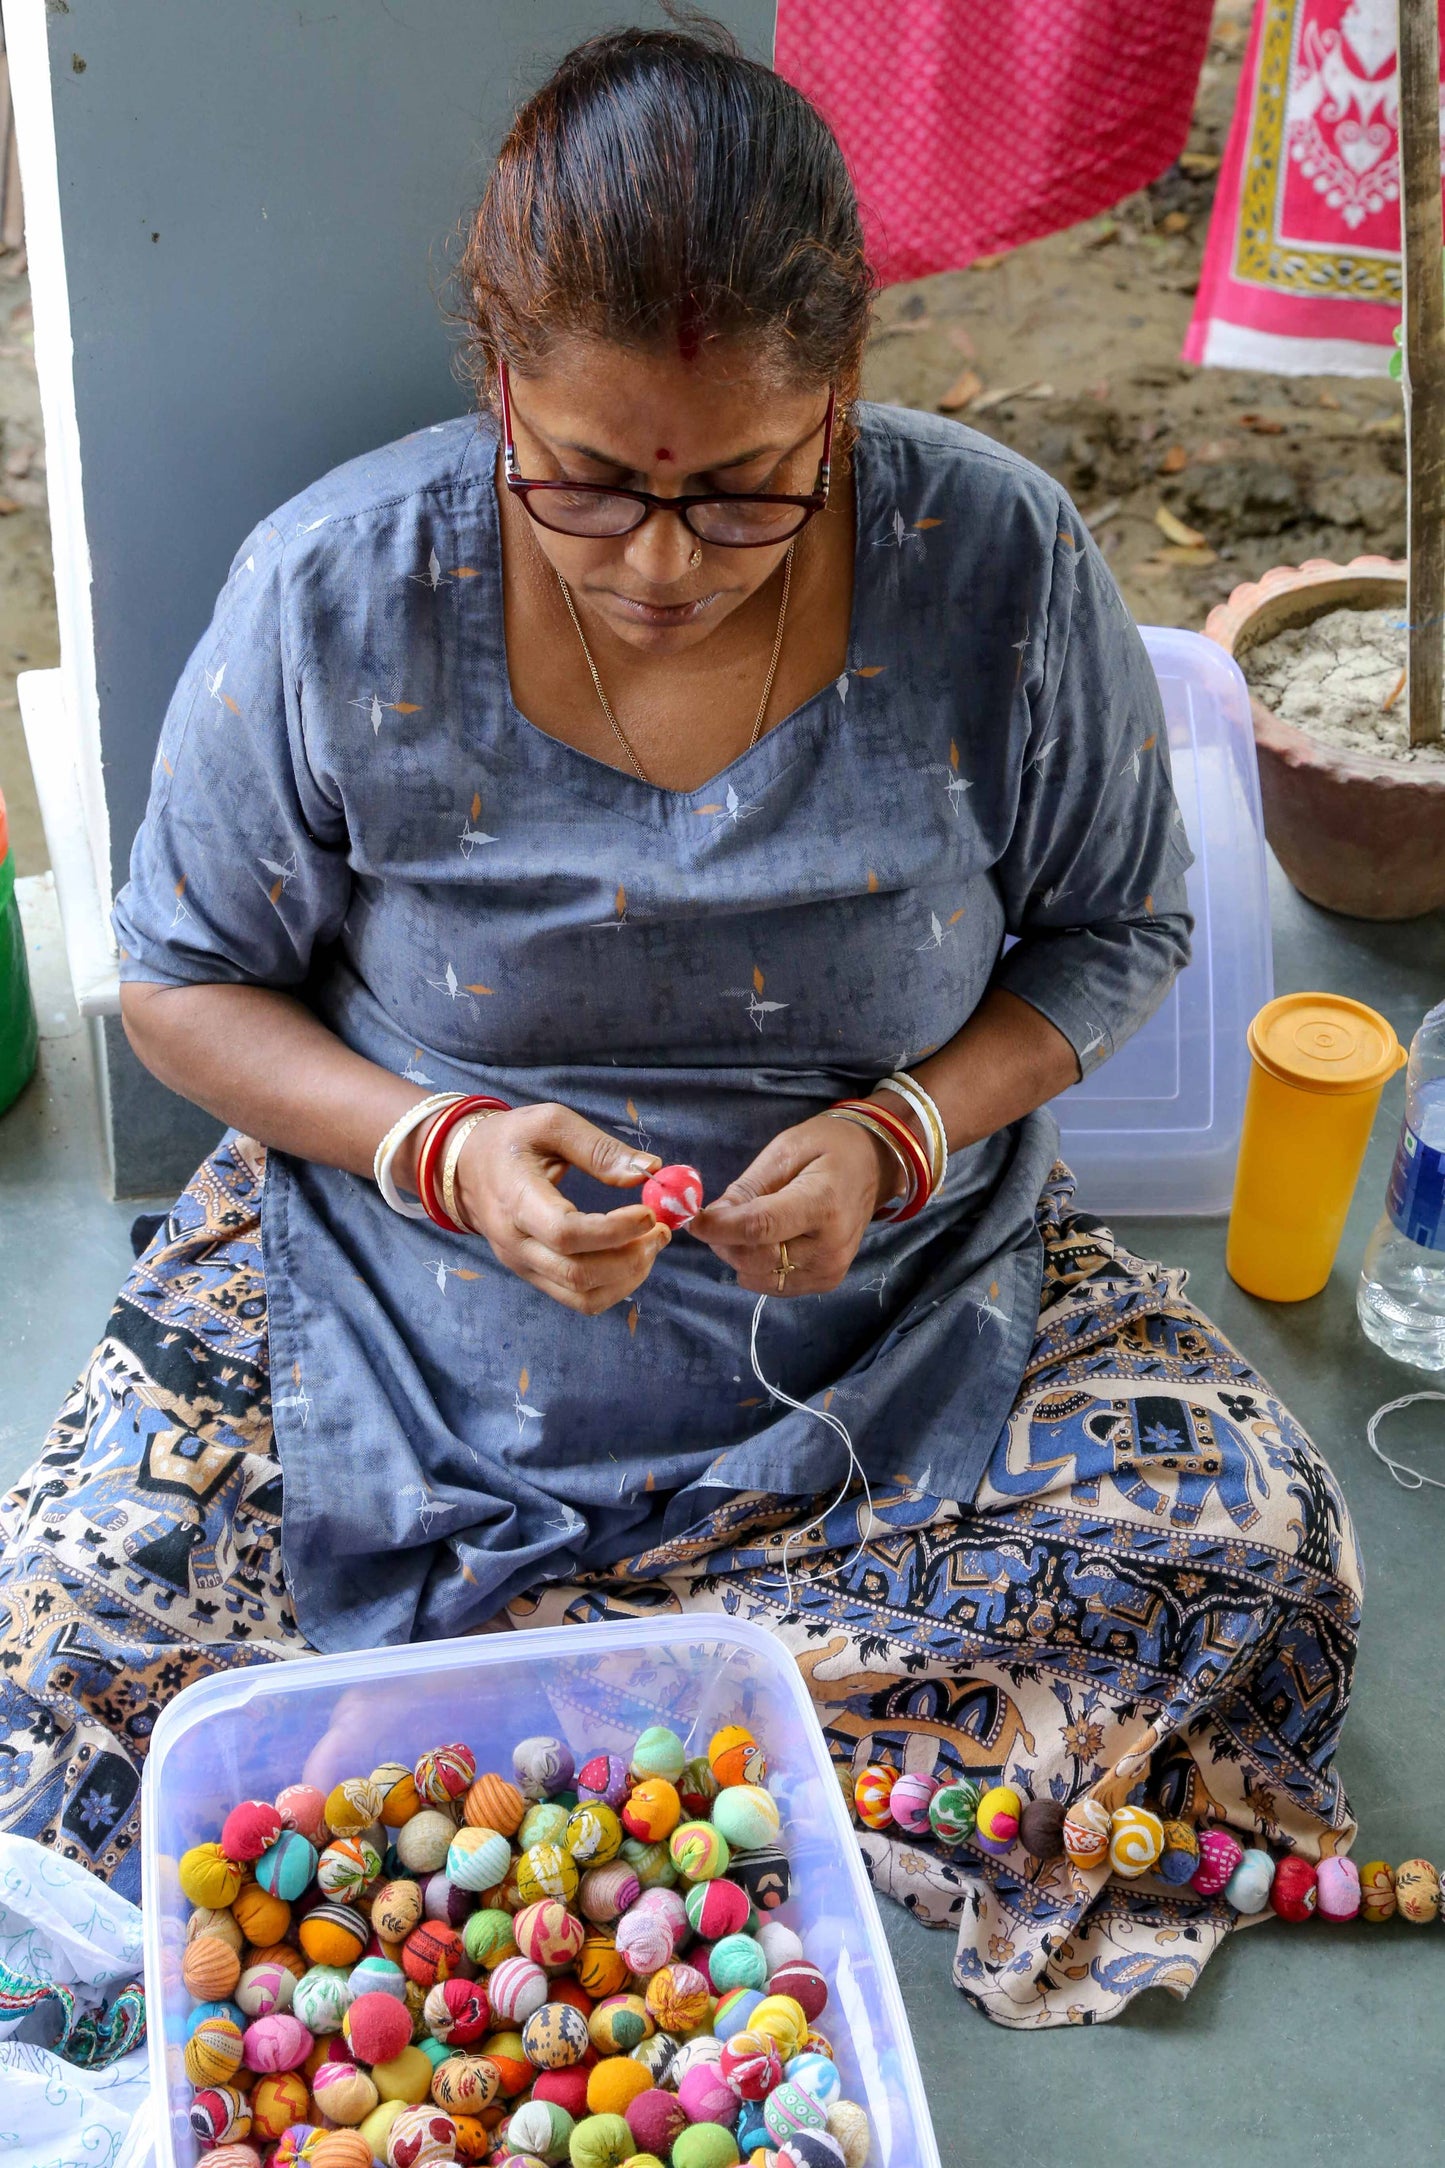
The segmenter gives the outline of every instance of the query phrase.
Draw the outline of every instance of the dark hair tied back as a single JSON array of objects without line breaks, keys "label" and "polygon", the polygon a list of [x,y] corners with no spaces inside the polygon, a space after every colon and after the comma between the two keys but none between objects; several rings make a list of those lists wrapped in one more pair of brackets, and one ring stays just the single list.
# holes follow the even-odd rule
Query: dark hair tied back
[{"label": "dark hair tied back", "polygon": [[723,27],[699,18],[684,29],[626,29],[594,38],[572,51],[512,121],[459,264],[468,366],[483,397],[491,395],[499,357],[521,372],[541,364],[558,336],[579,333],[636,345],[675,344],[686,358],[711,339],[743,338],[791,381],[836,384],[845,401],[855,395],[872,292],[854,191],[836,140],[816,108],[772,70],[747,58]]}]

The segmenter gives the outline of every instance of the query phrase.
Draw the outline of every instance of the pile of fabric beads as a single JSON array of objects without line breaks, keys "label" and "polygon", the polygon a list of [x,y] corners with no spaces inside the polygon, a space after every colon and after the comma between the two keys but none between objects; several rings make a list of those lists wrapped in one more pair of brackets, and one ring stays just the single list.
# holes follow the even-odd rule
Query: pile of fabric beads
[{"label": "pile of fabric beads", "polygon": [[967,1843],[1001,1858],[1017,1847],[1041,1863],[1065,1856],[1082,1871],[1106,1867],[1114,1875],[1131,1881],[1149,1874],[1206,1898],[1221,1897],[1242,1915],[1257,1915],[1268,1908],[1285,1921],[1364,1919],[1377,1924],[1397,1915],[1413,1924],[1427,1924],[1442,1916],[1442,1876],[1428,1860],[1414,1858],[1393,1869],[1382,1860],[1359,1867],[1345,1855],[1327,1856],[1317,1864],[1293,1854],[1277,1859],[1262,1846],[1247,1847],[1226,1827],[1163,1818],[1143,1804],[1127,1803],[1111,1811],[1097,1798],[1086,1794],[1066,1807],[1052,1800],[1026,1801],[1011,1785],[984,1786],[971,1778],[942,1782],[931,1775],[872,1762],[858,1773],[853,1786],[854,1811],[866,1828],[932,1836],[949,1848]]},{"label": "pile of fabric beads", "polygon": [[193,2090],[189,2120],[209,2168],[424,2168],[455,2161],[530,2168],[866,2168],[873,2139],[865,2110],[845,2098],[829,2038],[814,2027],[829,1999],[828,1983],[779,1913],[792,1883],[764,1751],[745,1726],[725,1726],[694,1759],[670,1728],[644,1730],[628,1758],[602,1751],[575,1760],[561,1740],[531,1737],[514,1748],[511,1778],[479,1771],[471,1749],[454,1743],[321,1790],[302,1782],[232,1809],[215,1840],[193,1846],[177,1862],[179,1889],[194,1908],[175,1956],[193,2004],[180,2057]]}]

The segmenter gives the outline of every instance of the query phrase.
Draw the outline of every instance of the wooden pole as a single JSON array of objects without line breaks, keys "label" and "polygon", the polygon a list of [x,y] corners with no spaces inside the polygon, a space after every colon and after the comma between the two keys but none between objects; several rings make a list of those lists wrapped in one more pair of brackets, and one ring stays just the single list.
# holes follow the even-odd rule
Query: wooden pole
[{"label": "wooden pole", "polygon": [[1404,298],[1404,373],[1408,486],[1408,706],[1410,741],[1415,747],[1441,742],[1445,702],[1445,279],[1442,275],[1442,224],[1439,91],[1440,54],[1437,0],[1398,0],[1398,46]]}]

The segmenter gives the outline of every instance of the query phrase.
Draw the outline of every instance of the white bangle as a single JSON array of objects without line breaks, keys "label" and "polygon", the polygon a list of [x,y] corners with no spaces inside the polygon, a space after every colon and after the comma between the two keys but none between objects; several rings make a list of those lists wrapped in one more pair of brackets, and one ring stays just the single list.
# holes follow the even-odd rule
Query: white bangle
[{"label": "white bangle", "polygon": [[926,1089],[906,1071],[896,1071],[873,1089],[891,1091],[908,1105],[919,1119],[929,1150],[932,1178],[932,1194],[937,1195],[942,1188],[948,1171],[949,1157],[946,1129],[938,1106]]},{"label": "white bangle", "polygon": [[392,1168],[397,1150],[418,1126],[447,1107],[457,1103],[465,1094],[445,1092],[431,1095],[412,1106],[388,1130],[378,1145],[373,1162],[374,1179],[383,1198],[392,1211],[408,1219],[425,1220],[429,1215],[419,1200],[409,1202],[400,1195],[393,1177]]}]

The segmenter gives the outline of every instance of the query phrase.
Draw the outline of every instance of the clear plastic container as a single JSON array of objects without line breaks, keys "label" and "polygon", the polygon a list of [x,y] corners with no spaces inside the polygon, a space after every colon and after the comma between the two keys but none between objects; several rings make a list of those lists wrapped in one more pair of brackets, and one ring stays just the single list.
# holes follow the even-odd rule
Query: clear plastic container
[{"label": "clear plastic container", "polygon": [[1186,881],[1195,923],[1192,960],[1152,1019],[1109,1061],[1055,1102],[1064,1157],[1078,1178],[1078,1203],[1098,1213],[1219,1214],[1229,1210],[1250,1063],[1245,1034],[1251,1019],[1274,994],[1263,817],[1247,687],[1234,658],[1205,636],[1170,628],[1141,628],[1162,694],[1176,793],[1195,861]]},{"label": "clear plastic container", "polygon": [[718,1725],[746,1721],[766,1747],[793,1873],[793,1895],[778,1916],[795,1927],[830,1983],[830,2000],[822,2022],[835,2046],[846,2095],[866,2107],[875,2133],[870,2168],[941,2168],[920,2073],[893,1966],[840,1788],[803,1681],[792,1658],[756,1623],[718,1617],[660,1619],[501,1634],[269,1665],[214,1676],[182,1692],[157,1722],[142,1787],[146,1977],[152,2086],[170,2112],[158,2123],[157,2168],[192,2168],[202,2157],[186,2121],[191,2089],[180,2063],[190,2002],[179,1973],[188,1906],[177,1886],[175,1864],[182,1850],[214,1837],[228,1808],[246,1797],[272,1797],[283,1783],[304,1777],[327,1788],[392,1756],[409,1761],[438,1743],[463,1738],[486,1765],[508,1772],[513,1744],[540,1731],[562,1736],[579,1756],[590,1747],[624,1751],[647,1724],[665,1720],[699,1752]]}]

